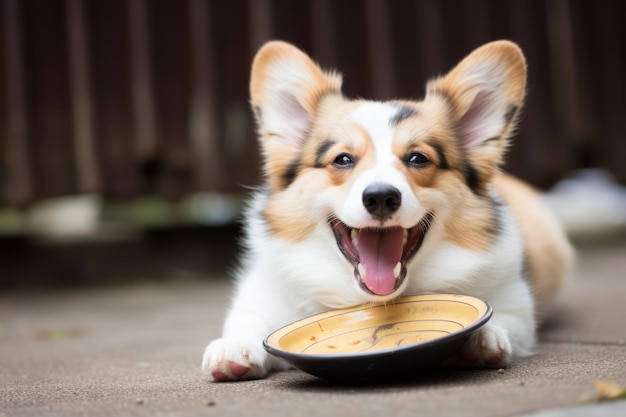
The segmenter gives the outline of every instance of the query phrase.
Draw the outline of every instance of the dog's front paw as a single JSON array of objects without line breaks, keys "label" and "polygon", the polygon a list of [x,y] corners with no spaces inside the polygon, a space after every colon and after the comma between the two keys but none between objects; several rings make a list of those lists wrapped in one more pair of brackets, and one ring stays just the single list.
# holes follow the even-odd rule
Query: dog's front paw
[{"label": "dog's front paw", "polygon": [[209,375],[213,381],[232,381],[256,379],[264,378],[267,374],[266,364],[268,355],[261,346],[252,342],[226,338],[223,338],[212,341],[206,348],[203,356],[202,367],[203,372]]},{"label": "dog's front paw", "polygon": [[512,356],[512,347],[506,330],[501,327],[487,324],[471,336],[469,340],[459,353],[461,359],[471,365],[480,365],[490,367],[505,367],[510,364]]}]

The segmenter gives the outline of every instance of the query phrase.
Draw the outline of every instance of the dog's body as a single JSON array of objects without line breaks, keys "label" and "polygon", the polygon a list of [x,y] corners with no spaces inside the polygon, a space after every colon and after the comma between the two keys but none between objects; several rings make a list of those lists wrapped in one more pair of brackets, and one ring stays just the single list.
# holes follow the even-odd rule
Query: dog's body
[{"label": "dog's body", "polygon": [[429,82],[425,100],[378,102],[345,99],[340,92],[341,77],[321,71],[305,54],[289,44],[271,41],[256,56],[252,71],[251,92],[264,158],[265,187],[255,193],[247,216],[247,256],[239,275],[236,295],[224,325],[224,335],[207,346],[202,369],[217,381],[259,378],[273,370],[284,369],[285,364],[263,351],[262,340],[272,331],[295,320],[330,309],[390,301],[402,295],[444,292],[471,295],[488,301],[495,311],[490,322],[475,333],[458,357],[468,363],[487,366],[507,366],[514,357],[530,355],[534,350],[537,313],[552,297],[572,264],[573,252],[561,229],[540,203],[538,195],[526,185],[499,172],[498,168],[525,94],[526,64],[519,48],[510,42],[498,41],[477,49],[447,75]]}]

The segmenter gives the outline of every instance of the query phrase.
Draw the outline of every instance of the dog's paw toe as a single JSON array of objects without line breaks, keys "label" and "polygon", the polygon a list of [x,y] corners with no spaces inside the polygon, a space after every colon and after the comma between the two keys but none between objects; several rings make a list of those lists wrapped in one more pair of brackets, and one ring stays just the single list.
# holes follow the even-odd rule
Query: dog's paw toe
[{"label": "dog's paw toe", "polygon": [[267,355],[263,348],[252,343],[223,338],[214,341],[209,344],[206,349],[203,356],[202,367],[203,372],[210,376],[212,380],[221,382],[242,380],[259,379],[268,375],[264,365]]},{"label": "dog's paw toe", "polygon": [[244,379],[246,374],[250,371],[251,367],[232,361],[226,361],[225,363],[223,362],[218,363],[217,366],[210,370],[210,374],[214,381],[229,381],[233,380]]},{"label": "dog's paw toe", "polygon": [[463,347],[459,353],[461,359],[471,365],[480,365],[490,367],[505,367],[510,364],[512,355],[512,347],[506,330],[501,327],[486,325],[471,336],[467,344]]}]

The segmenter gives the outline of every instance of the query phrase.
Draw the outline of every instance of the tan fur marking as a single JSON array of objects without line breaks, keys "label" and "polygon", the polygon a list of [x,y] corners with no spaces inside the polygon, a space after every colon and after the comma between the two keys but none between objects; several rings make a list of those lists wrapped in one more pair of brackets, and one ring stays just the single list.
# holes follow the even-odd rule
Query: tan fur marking
[{"label": "tan fur marking", "polygon": [[304,53],[290,44],[279,41],[273,41],[265,44],[258,52],[253,63],[250,87],[253,106],[259,105],[262,109],[266,89],[269,82],[272,82],[271,77],[275,66],[290,62],[300,66],[310,78],[304,82],[292,86],[303,93],[301,103],[310,114],[314,114],[320,98],[331,91],[340,92],[342,80],[340,74],[333,72],[324,72]]},{"label": "tan fur marking", "polygon": [[[284,42],[275,41],[266,43],[257,54],[253,63],[250,84],[251,103],[257,119],[259,138],[265,163],[263,169],[266,176],[267,182],[271,189],[281,189],[285,185],[283,175],[298,158],[302,143],[292,138],[285,138],[276,134],[272,127],[267,125],[265,118],[266,114],[275,103],[277,91],[288,91],[305,111],[311,121],[315,120],[318,107],[325,97],[330,95],[341,96],[341,76],[333,72],[326,72],[321,69],[303,52],[291,45]],[[276,68],[287,68],[286,72]]]},{"label": "tan fur marking", "polygon": [[[335,189],[339,197],[344,195],[361,172],[373,163],[373,146],[367,133],[362,126],[351,121],[347,116],[358,103],[346,101],[338,97],[326,97],[320,104],[319,109],[321,113],[329,112],[324,117],[320,117],[313,126],[309,138],[300,152],[301,170],[292,187],[272,193],[263,213],[272,234],[288,241],[297,242],[306,238],[320,222],[326,222],[330,213],[322,213],[315,210],[314,203],[318,191]],[[354,169],[339,169],[332,166],[332,161],[341,151],[356,156],[357,163]],[[326,153],[323,168],[315,168],[318,146],[328,139],[336,143]],[[275,156],[271,154],[270,159],[274,160]]]},{"label": "tan fur marking", "polygon": [[447,170],[438,172],[433,183],[433,188],[445,195],[451,207],[441,208],[435,213],[446,213],[445,224],[444,228],[447,240],[451,243],[462,248],[475,251],[487,251],[493,243],[493,229],[496,214],[493,209],[491,201],[486,198],[480,197],[471,192],[464,184],[464,180],[458,171]]},{"label": "tan fur marking", "polygon": [[[431,188],[435,179],[438,174],[436,166],[432,164],[423,168],[418,169],[412,168],[408,168],[402,160],[398,159],[394,164],[399,171],[403,172],[405,176],[411,180],[411,183],[420,188]],[[409,148],[404,153],[415,150],[415,151],[419,151],[427,155],[430,160],[435,160],[434,151],[423,144],[422,146]]]},{"label": "tan fur marking", "polygon": [[[463,160],[466,156],[461,154],[453,136],[453,129],[445,117],[440,117],[448,110],[445,101],[431,100],[423,103],[419,108],[420,116],[404,121],[397,129],[393,144],[393,152],[401,158],[411,150],[423,152],[434,163],[423,168],[408,168],[400,159],[396,163],[396,167],[403,172],[410,181],[414,193],[425,206],[433,209],[435,213],[451,213],[445,220],[445,230],[447,239],[453,244],[466,249],[478,251],[487,251],[493,242],[494,213],[490,201],[471,192],[465,184]],[[442,208],[431,202],[433,192],[439,192],[444,194],[452,207]],[[448,169],[439,168],[441,162],[435,149],[430,144],[438,145],[445,155]]]},{"label": "tan fur marking", "polygon": [[[497,89],[502,92],[496,104],[502,115],[503,128],[499,134],[483,145],[467,149],[467,156],[471,161],[479,180],[479,184],[486,185],[497,172],[508,146],[508,138],[515,128],[519,110],[512,115],[508,115],[508,111],[512,108],[518,109],[522,107],[525,94],[526,76],[526,65],[524,56],[518,46],[508,41],[496,41],[483,46],[475,50],[446,75],[432,80],[427,84],[427,94],[425,102],[434,102],[438,101],[447,103],[449,116],[454,123],[460,121],[473,104],[482,85],[478,79],[486,73],[499,75],[498,79],[490,79],[489,82],[500,82]],[[508,120],[505,116],[512,116]]]},{"label": "tan fur marking", "polygon": [[538,193],[529,186],[512,177],[504,175],[499,175],[494,179],[493,184],[509,207],[516,219],[524,239],[531,279],[533,294],[537,303],[537,314],[540,318],[546,313],[545,309],[547,304],[552,300],[563,283],[563,279],[568,277],[572,271],[575,258],[574,250],[557,221],[540,200]]},{"label": "tan fur marking", "polygon": [[493,216],[497,215],[492,211],[491,216],[485,215],[492,209],[477,201],[474,201],[475,205],[466,205],[462,212],[454,212],[447,221],[445,228],[447,237],[450,242],[458,246],[469,250],[480,251],[487,251],[493,243],[494,235],[489,231],[493,226],[494,221]]},{"label": "tan fur marking", "polygon": [[460,118],[471,105],[475,98],[473,78],[466,75],[472,72],[472,67],[478,62],[498,61],[501,67],[505,69],[507,81],[500,87],[505,89],[505,95],[509,103],[520,103],[524,100],[526,80],[526,68],[525,59],[519,47],[510,41],[496,41],[485,45],[475,50],[444,77],[432,80],[428,83],[427,90],[432,93],[442,92],[454,100],[455,118]]},{"label": "tan fur marking", "polygon": [[[303,154],[303,158],[311,167],[314,163],[315,152],[320,143],[326,140],[331,140],[337,143],[329,149],[324,160],[325,170],[328,176],[330,186],[338,186],[350,182],[366,167],[370,166],[373,161],[373,145],[367,131],[360,125],[350,120],[347,116],[359,103],[344,101],[340,103],[336,100],[325,100],[320,110],[322,113],[327,106],[333,105],[335,112],[330,112],[326,117],[322,117],[313,128],[310,141]],[[332,166],[333,159],[342,152],[348,153],[356,158],[356,167],[352,169],[338,169]]]},{"label": "tan fur marking", "polygon": [[272,234],[282,239],[292,242],[298,242],[304,239],[312,232],[316,225],[316,220],[311,216],[307,216],[308,210],[304,201],[292,197],[287,195],[276,196],[268,201],[264,211],[264,216]]}]

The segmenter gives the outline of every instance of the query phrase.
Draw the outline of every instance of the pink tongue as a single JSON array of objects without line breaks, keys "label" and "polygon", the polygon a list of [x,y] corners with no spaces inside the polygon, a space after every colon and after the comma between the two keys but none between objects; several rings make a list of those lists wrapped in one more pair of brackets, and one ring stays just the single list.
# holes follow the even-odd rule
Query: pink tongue
[{"label": "pink tongue", "polygon": [[358,236],[358,249],[360,262],[365,268],[365,276],[361,276],[363,283],[374,293],[380,295],[389,295],[394,289],[396,280],[393,271],[398,262],[401,260],[403,247],[403,230],[400,228],[392,228],[381,231],[373,229],[362,229]]}]

